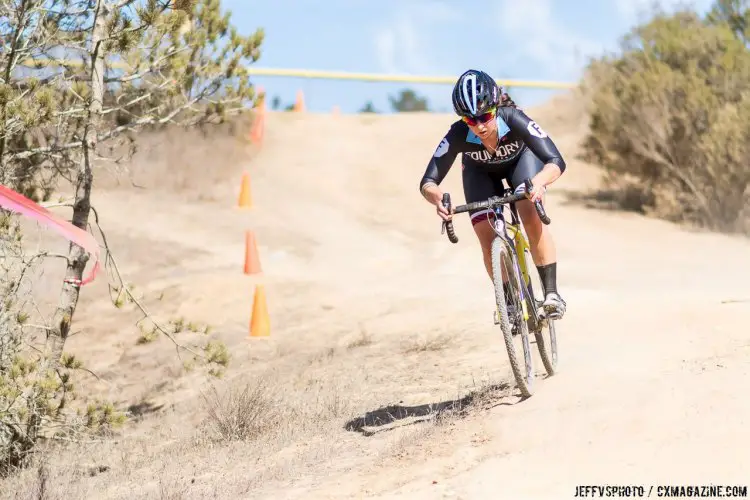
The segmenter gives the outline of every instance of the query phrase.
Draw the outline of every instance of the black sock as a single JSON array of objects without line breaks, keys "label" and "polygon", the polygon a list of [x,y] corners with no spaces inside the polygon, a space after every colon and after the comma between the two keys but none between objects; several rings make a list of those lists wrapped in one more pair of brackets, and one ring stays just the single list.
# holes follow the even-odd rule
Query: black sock
[{"label": "black sock", "polygon": [[556,278],[556,262],[541,266],[536,266],[544,289],[545,296],[550,293],[557,293]]}]

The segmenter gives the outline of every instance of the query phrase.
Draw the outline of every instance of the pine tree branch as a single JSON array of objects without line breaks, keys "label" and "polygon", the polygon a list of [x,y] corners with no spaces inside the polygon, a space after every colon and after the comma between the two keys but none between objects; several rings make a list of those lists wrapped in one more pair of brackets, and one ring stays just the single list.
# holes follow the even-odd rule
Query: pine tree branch
[{"label": "pine tree branch", "polygon": [[21,152],[8,154],[9,161],[13,161],[22,160],[40,154],[48,154],[70,150],[82,147],[83,141],[78,140],[63,145],[55,146],[48,146],[35,148]]},{"label": "pine tree branch", "polygon": [[118,77],[113,77],[105,78],[105,83],[125,83],[140,79],[149,74],[156,73],[162,69],[160,64],[178,54],[191,50],[191,47],[184,47],[177,50],[173,49],[169,52],[158,59],[147,68],[130,75]]},{"label": "pine tree branch", "polygon": [[[136,323],[138,324],[145,319],[149,319],[157,330],[169,339],[174,345],[176,349],[178,358],[182,359],[180,355],[180,350],[184,350],[199,358],[206,359],[204,355],[182,344],[176,340],[172,334],[157,321],[153,317],[145,307],[134,295],[130,289],[125,283],[116,261],[112,254],[111,250],[107,241],[106,235],[100,225],[98,213],[93,204],[91,208],[94,215],[94,223],[101,237],[105,252],[107,263],[111,265],[116,279],[118,282],[117,291],[124,291],[132,303],[134,304],[144,316]],[[113,287],[110,283],[110,293]]]},{"label": "pine tree branch", "polygon": [[[121,0],[112,6],[113,9],[120,9],[125,7],[136,3],[136,0]],[[161,13],[169,8],[170,2],[169,0],[163,0],[162,8]]]}]

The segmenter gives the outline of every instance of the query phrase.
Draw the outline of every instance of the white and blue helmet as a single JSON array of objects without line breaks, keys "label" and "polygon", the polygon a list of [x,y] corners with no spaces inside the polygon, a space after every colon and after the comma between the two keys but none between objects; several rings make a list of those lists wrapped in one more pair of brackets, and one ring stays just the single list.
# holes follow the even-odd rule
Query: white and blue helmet
[{"label": "white and blue helmet", "polygon": [[500,102],[500,90],[494,79],[489,75],[482,71],[470,69],[462,74],[458,79],[453,89],[452,96],[452,101],[454,109],[457,115],[469,117],[478,117],[488,112],[493,108],[498,106]]}]

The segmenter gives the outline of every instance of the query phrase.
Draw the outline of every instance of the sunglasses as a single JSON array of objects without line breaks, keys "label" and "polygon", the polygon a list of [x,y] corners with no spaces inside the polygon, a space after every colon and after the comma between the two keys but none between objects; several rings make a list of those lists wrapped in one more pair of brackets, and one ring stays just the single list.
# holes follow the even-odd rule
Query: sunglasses
[{"label": "sunglasses", "polygon": [[494,118],[496,113],[496,108],[492,108],[488,112],[481,115],[477,117],[472,117],[462,116],[462,120],[466,123],[471,126],[475,126],[480,123],[484,123]]}]

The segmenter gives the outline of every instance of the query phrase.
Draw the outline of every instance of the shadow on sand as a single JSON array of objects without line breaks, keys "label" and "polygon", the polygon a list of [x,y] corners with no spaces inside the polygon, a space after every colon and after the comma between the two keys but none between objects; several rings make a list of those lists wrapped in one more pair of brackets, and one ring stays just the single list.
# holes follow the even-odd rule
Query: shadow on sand
[{"label": "shadow on sand", "polygon": [[[510,385],[506,383],[499,384],[485,387],[478,391],[474,391],[459,399],[413,406],[391,405],[368,412],[363,416],[355,418],[347,422],[344,427],[348,431],[359,432],[366,436],[370,436],[376,433],[429,420],[436,420],[448,415],[453,417],[463,418],[473,409],[488,409],[495,406],[516,404],[513,402],[503,401],[503,399],[511,396]],[[390,424],[400,424],[385,428]]]}]

